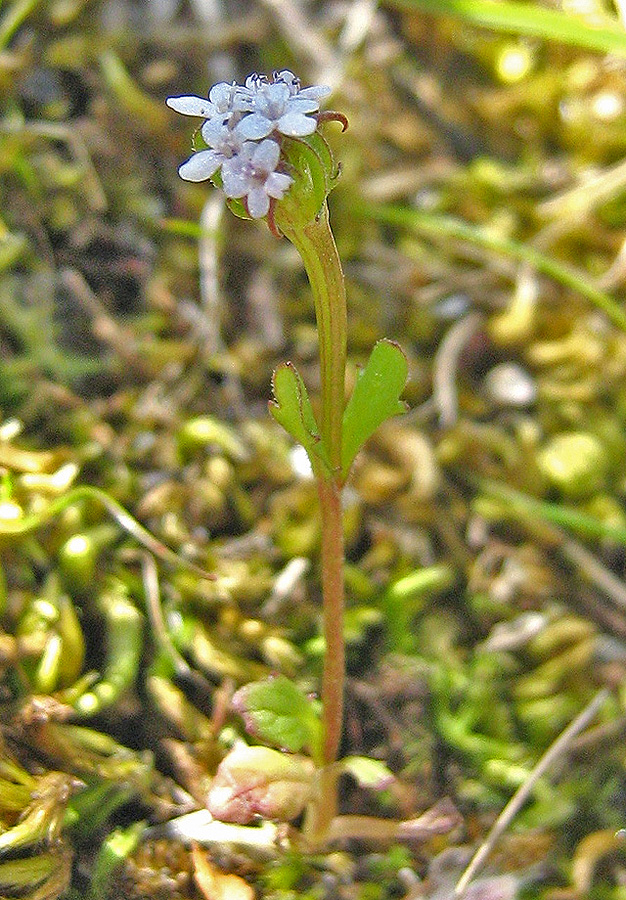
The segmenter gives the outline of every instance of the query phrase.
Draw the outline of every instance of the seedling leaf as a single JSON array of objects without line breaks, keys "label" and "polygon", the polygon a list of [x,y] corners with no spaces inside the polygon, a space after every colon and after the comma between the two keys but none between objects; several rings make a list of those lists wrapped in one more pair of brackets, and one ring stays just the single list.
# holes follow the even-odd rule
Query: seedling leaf
[{"label": "seedling leaf", "polygon": [[207,808],[217,820],[244,825],[250,823],[258,815],[268,819],[288,821],[296,817],[310,800],[314,790],[315,768],[311,760],[303,756],[287,754],[265,747],[237,744],[222,761],[212,782],[207,799]]},{"label": "seedling leaf", "polygon": [[244,720],[248,733],[276,747],[292,752],[308,750],[316,760],[319,756],[321,745],[321,722],[316,708],[312,700],[305,696],[294,683],[284,676],[278,676],[264,681],[249,683],[235,693],[233,700],[233,706]]},{"label": "seedling leaf", "polygon": [[272,383],[274,398],[269,404],[269,411],[276,421],[299,443],[304,447],[313,465],[320,460],[329,468],[328,455],[324,446],[304,382],[291,361],[277,367],[273,374]]},{"label": "seedling leaf", "polygon": [[357,453],[380,425],[388,419],[406,411],[406,404],[398,399],[406,384],[408,372],[407,360],[399,345],[386,339],[376,342],[365,368],[359,372],[354,389],[346,407],[343,418],[342,449],[342,475],[346,478]]}]

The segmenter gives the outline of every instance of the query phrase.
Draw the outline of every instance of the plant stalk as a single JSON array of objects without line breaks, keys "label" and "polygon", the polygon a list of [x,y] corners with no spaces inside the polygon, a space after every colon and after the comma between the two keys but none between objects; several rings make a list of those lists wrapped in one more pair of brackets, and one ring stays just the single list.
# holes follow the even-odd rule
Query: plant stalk
[{"label": "plant stalk", "polygon": [[330,457],[332,467],[338,481],[341,476],[342,424],[345,401],[345,376],[347,353],[347,309],[344,277],[339,256],[330,226],[327,206],[325,202],[318,216],[302,227],[285,228],[281,221],[281,228],[300,253],[312,290],[317,324],[320,358],[321,390],[321,435]]},{"label": "plant stalk", "polygon": [[345,651],[343,627],[344,609],[344,543],[341,500],[342,482],[342,426],[345,403],[345,377],[347,353],[347,307],[343,271],[329,222],[327,206],[325,202],[319,216],[302,227],[291,229],[284,233],[300,252],[313,294],[319,341],[321,388],[321,436],[331,463],[331,472],[314,463],[321,514],[321,572],[323,599],[323,630],[325,646],[322,687],[323,746],[319,801],[313,811],[310,832],[314,835],[323,836],[336,812],[336,787],[337,775],[333,763],[337,760],[342,730],[345,671]]},{"label": "plant stalk", "polygon": [[344,586],[344,548],[341,497],[341,490],[337,482],[318,477],[318,490],[321,512],[321,563],[323,598],[323,625],[325,648],[322,689],[324,736],[323,751],[323,761],[327,766],[337,760],[341,737],[343,713],[343,697],[345,674],[345,650],[343,630]]}]

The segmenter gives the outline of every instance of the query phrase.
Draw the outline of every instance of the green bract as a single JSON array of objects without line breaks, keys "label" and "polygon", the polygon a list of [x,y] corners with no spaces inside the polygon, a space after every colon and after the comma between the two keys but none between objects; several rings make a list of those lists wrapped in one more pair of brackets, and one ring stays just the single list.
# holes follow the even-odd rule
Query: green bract
[{"label": "green bract", "polygon": [[279,230],[287,236],[294,230],[302,228],[318,216],[328,195],[337,183],[339,172],[327,142],[318,131],[305,138],[283,138],[281,158],[285,161],[288,173],[294,178],[294,182],[281,200],[276,202],[274,210],[274,221]]}]

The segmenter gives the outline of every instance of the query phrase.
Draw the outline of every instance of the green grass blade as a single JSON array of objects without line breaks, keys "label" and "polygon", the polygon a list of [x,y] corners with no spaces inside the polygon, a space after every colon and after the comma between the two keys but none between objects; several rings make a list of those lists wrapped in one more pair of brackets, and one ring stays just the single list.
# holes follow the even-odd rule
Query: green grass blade
[{"label": "green grass blade", "polygon": [[512,513],[524,514],[531,519],[540,519],[566,529],[584,538],[593,539],[610,540],[620,544],[626,544],[626,529],[620,526],[607,523],[582,511],[557,503],[541,500],[489,479],[478,479],[478,485],[487,497],[492,497],[503,502]]},{"label": "green grass blade", "polygon": [[435,238],[451,238],[460,240],[498,254],[530,264],[535,270],[551,278],[584,297],[604,312],[616,326],[626,331],[626,313],[612,296],[594,287],[582,274],[572,267],[540,252],[530,245],[497,236],[481,227],[453,217],[428,213],[420,210],[391,206],[359,205],[359,211],[372,218],[387,224],[403,227],[422,235]]},{"label": "green grass blade", "polygon": [[15,33],[34,11],[41,2],[41,0],[17,0],[13,4],[6,12],[0,24],[0,50],[5,50]]},{"label": "green grass blade", "polygon": [[617,21],[613,25],[608,17],[606,25],[598,26],[587,23],[583,18],[557,10],[538,6],[533,3],[511,2],[504,0],[383,0],[387,5],[396,9],[440,15],[447,15],[462,19],[474,25],[490,29],[494,31],[545,39],[575,46],[584,49],[626,57],[626,32]]}]

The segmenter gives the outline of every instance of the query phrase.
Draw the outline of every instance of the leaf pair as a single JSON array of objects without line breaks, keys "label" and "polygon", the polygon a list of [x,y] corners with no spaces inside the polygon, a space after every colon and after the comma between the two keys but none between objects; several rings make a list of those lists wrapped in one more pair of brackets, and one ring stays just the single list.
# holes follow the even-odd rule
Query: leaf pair
[{"label": "leaf pair", "polygon": [[[405,411],[407,406],[399,399],[407,380],[408,368],[406,357],[397,343],[384,339],[377,342],[365,367],[358,373],[356,383],[343,415],[341,481],[345,482],[358,451],[384,421]],[[319,469],[320,463],[330,475],[329,451],[322,438],[304,382],[292,363],[284,363],[275,370],[272,383],[274,398],[270,403],[270,412],[292,437],[306,449],[314,470]]]},{"label": "leaf pair", "polygon": [[[306,696],[294,683],[284,676],[276,676],[262,681],[250,683],[239,689],[233,699],[233,706],[243,718],[247,732],[269,744],[291,753],[308,752],[319,767],[322,763],[322,730],[318,702]],[[356,756],[349,756],[337,763],[341,770],[349,774],[363,787],[379,790],[385,788],[393,781],[393,775],[385,765],[377,760]]]},{"label": "leaf pair", "polygon": [[[242,742],[235,745],[220,764],[207,798],[207,806],[214,817],[221,820],[246,825],[259,815],[265,818],[288,821],[296,817],[315,795],[318,771],[322,766],[322,728],[318,703],[307,696],[285,676],[276,676],[263,681],[250,683],[238,690],[233,699],[233,706],[243,719],[248,733],[272,746],[248,746]],[[348,773],[363,787],[378,790],[388,787],[394,777],[382,761],[352,756],[333,764],[340,771]]]}]

